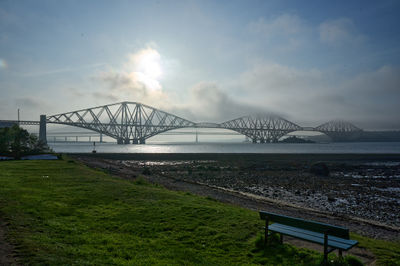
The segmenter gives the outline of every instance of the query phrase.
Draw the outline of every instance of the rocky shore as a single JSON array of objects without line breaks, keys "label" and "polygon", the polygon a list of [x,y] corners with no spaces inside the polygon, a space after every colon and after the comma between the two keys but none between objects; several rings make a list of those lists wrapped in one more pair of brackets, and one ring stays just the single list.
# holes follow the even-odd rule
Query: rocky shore
[{"label": "rocky shore", "polygon": [[[346,158],[327,156],[296,156],[292,155],[287,157],[280,155],[274,157],[270,155],[250,156],[239,155],[226,157],[219,155],[218,157],[190,156],[169,159],[162,156],[150,158],[118,158],[109,159],[77,156],[91,166],[99,167],[111,173],[130,178],[143,175],[153,182],[168,184],[167,179],[175,181],[169,182],[170,186],[178,182],[185,183],[189,186],[195,184],[203,186],[205,190],[212,188],[222,191],[236,193],[242,197],[255,200],[262,200],[303,210],[307,210],[341,220],[340,224],[346,225],[347,219],[370,225],[367,235],[382,238],[397,239],[400,227],[400,164],[400,156],[382,157],[384,156],[362,158],[356,155]],[[326,166],[328,173],[320,173],[313,171],[314,164]],[[305,216],[307,212],[300,211],[297,215]],[[387,233],[379,231],[383,228],[387,228]],[[363,227],[353,226],[358,231]],[[330,218],[324,220],[329,223]],[[390,236],[394,232],[396,236]]]}]

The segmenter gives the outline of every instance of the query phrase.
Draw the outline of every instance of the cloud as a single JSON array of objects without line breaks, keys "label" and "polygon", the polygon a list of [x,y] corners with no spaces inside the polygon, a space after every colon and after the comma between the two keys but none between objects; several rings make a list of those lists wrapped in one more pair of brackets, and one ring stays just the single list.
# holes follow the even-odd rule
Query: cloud
[{"label": "cloud", "polygon": [[310,52],[318,48],[322,45],[327,45],[342,48],[348,46],[353,47],[357,47],[365,43],[368,37],[360,33],[353,21],[348,18],[340,18],[324,21],[319,24],[313,24],[306,19],[294,14],[287,13],[268,19],[263,17],[251,22],[247,25],[247,29],[255,39],[251,41],[255,44],[261,43],[264,49],[268,48],[269,52],[276,53],[284,53],[296,51],[300,49],[306,52]]},{"label": "cloud", "polygon": [[65,91],[74,97],[79,98],[85,97],[85,93],[84,93],[77,89],[72,87],[68,88],[66,88]]},{"label": "cloud", "polygon": [[303,33],[307,28],[304,21],[299,17],[295,15],[288,14],[284,14],[269,20],[265,20],[264,18],[260,18],[256,21],[249,23],[249,27],[251,31],[262,34],[268,37],[272,37],[274,35],[293,35]]},{"label": "cloud", "polygon": [[364,128],[370,129],[387,128],[400,128],[400,123],[398,116],[400,108],[400,69],[388,66],[384,66],[373,71],[361,73],[346,79],[336,74],[317,70],[302,70],[274,63],[263,63],[255,66],[241,75],[239,81],[243,90],[243,95],[249,95],[246,100],[256,106],[264,106],[276,111],[285,113],[285,117],[294,122],[311,126],[333,119],[342,119],[349,120]]},{"label": "cloud", "polygon": [[395,94],[398,98],[400,95],[400,68],[387,65],[381,67],[374,71],[372,71],[361,73],[346,83],[346,86],[358,88],[358,90],[369,94],[373,93],[382,95],[384,97],[391,94]]},{"label": "cloud", "polygon": [[377,129],[381,128],[388,129],[400,129],[400,123],[399,117],[400,109],[400,68],[391,66],[383,66],[375,70],[367,72],[361,73],[341,84],[341,89],[352,102],[353,109],[353,113],[349,113],[349,116],[358,121],[364,126],[368,128]]},{"label": "cloud", "polygon": [[176,103],[166,108],[171,112],[178,114],[186,118],[194,121],[221,122],[254,113],[262,112],[262,108],[255,107],[236,100],[228,95],[227,93],[220,89],[218,85],[214,82],[200,82],[189,89],[189,96],[187,100],[184,104],[178,104]]},{"label": "cloud", "polygon": [[106,85],[106,89],[92,94],[95,98],[103,103],[117,100],[141,102],[193,121],[220,122],[255,113],[275,113],[293,122],[306,126],[315,126],[333,119],[343,119],[348,120],[365,129],[388,128],[400,128],[400,124],[397,117],[400,112],[400,93],[399,89],[400,79],[400,69],[388,65],[375,70],[358,74],[346,79],[335,73],[314,69],[301,69],[271,62],[259,62],[249,69],[245,71],[232,82],[240,89],[231,94],[229,86],[222,86],[216,82],[204,81],[198,83],[186,90],[181,90],[181,94],[177,97],[169,92],[161,90],[151,90],[129,73],[125,72],[108,72],[101,75],[100,80]]},{"label": "cloud", "polygon": [[302,88],[304,89],[310,85],[310,81],[315,84],[315,82],[321,83],[323,79],[321,71],[313,69],[309,70],[301,70],[291,67],[275,63],[258,63],[249,70],[245,71],[241,76],[241,82],[242,86],[248,86],[254,90],[267,90],[270,92],[276,91],[280,94],[285,93],[291,93]]},{"label": "cloud", "polygon": [[[93,79],[102,85],[98,91],[88,94],[93,97],[97,103],[104,103],[104,101],[129,101],[140,102],[180,116],[195,121],[212,121],[219,122],[256,112],[264,109],[236,100],[230,96],[224,91],[214,82],[200,82],[187,89],[181,89],[181,93],[177,95],[170,91],[164,91],[160,81],[164,73],[164,69],[162,69],[169,61],[162,58],[160,54],[153,48],[148,47],[127,56],[127,61],[117,70],[112,70],[98,74]],[[77,94],[74,90],[70,92]]]},{"label": "cloud", "polygon": [[272,19],[267,20],[264,18],[260,18],[257,20],[249,23],[248,28],[250,32],[257,35],[257,36],[271,45],[276,45],[275,48],[282,51],[289,51],[294,50],[306,43],[309,34],[311,29],[303,19],[296,15],[288,14],[284,14],[279,16]]},{"label": "cloud", "polygon": [[142,102],[150,104],[163,105],[163,107],[168,100],[168,95],[161,90],[154,90],[150,88],[144,83],[139,79],[135,73],[115,72],[110,72],[106,73],[103,73],[99,76],[97,78],[101,83],[105,85],[105,89],[99,94],[92,94],[97,99],[107,99],[113,100]]},{"label": "cloud", "polygon": [[101,92],[95,92],[91,94],[93,95],[92,96],[97,99],[104,100],[106,100],[108,102],[114,102],[118,101],[118,98],[111,94],[109,94]]},{"label": "cloud", "polygon": [[322,93],[327,90],[327,84],[323,73],[318,70],[302,70],[274,63],[264,63],[257,64],[257,65],[241,74],[238,82],[243,89],[242,95],[247,95],[248,101],[255,105],[264,107],[277,112],[286,113],[286,116],[302,114],[307,108],[303,107],[309,105],[308,98]]},{"label": "cloud", "polygon": [[340,19],[330,20],[326,21],[320,24],[319,28],[319,32],[320,42],[331,45],[357,45],[362,43],[366,38],[366,37],[358,32],[352,20],[345,18],[338,18]]},{"label": "cloud", "polygon": [[19,97],[15,99],[15,103],[18,107],[31,109],[32,108],[42,108],[48,106],[46,102],[41,99],[31,96],[26,96],[22,97]]},{"label": "cloud", "polygon": [[42,70],[31,72],[23,73],[23,75],[21,76],[28,77],[34,77],[51,75],[58,74],[63,74],[71,72],[76,72],[81,71],[87,69],[91,69],[100,68],[105,66],[108,64],[102,63],[93,63],[95,64],[90,64],[77,66],[60,68],[48,70]]},{"label": "cloud", "polygon": [[[44,99],[38,98],[34,96],[23,96],[15,98],[12,102],[7,103],[8,107],[6,107],[13,111],[17,109],[17,108],[21,110],[21,119],[24,120],[38,120],[39,117],[36,117],[37,114],[48,114],[48,110],[52,110],[55,108],[51,104]],[[12,114],[11,117],[13,116]]]},{"label": "cloud", "polygon": [[139,97],[147,93],[147,89],[145,85],[137,80],[136,75],[123,72],[117,73],[119,72],[105,72],[100,74],[99,79],[100,80],[106,83],[111,92],[117,92],[117,93],[121,92],[130,93]]},{"label": "cloud", "polygon": [[[161,55],[152,48],[146,48],[127,56],[126,62],[122,64],[119,70],[112,70],[98,74],[94,80],[101,83],[100,89],[95,92],[89,92],[85,94],[96,99],[94,100],[101,104],[120,101],[131,101],[143,103],[194,121],[220,122],[255,113],[275,113],[293,122],[306,126],[315,126],[333,119],[346,119],[363,128],[377,128],[381,127],[390,128],[400,127],[396,116],[400,111],[398,105],[399,99],[400,70],[394,67],[386,66],[372,71],[361,73],[347,78],[337,73],[316,69],[298,68],[273,62],[259,61],[233,79],[227,84],[204,80],[188,88],[182,88],[178,91],[172,91],[164,90],[161,82],[163,73]],[[281,21],[296,21],[296,19],[282,19],[272,23],[274,27],[287,28],[285,34],[297,34],[301,29],[290,30],[288,25]],[[154,79],[155,83],[145,82],[145,78]],[[267,28],[263,32],[274,32],[273,28]]]},{"label": "cloud", "polygon": [[98,100],[113,100],[145,102],[149,104],[165,105],[165,102],[168,102],[168,95],[164,92],[163,92],[160,80],[163,74],[162,63],[162,59],[158,51],[151,47],[147,47],[127,56],[126,62],[120,66],[119,70],[113,70],[102,72],[94,77],[95,81],[100,82],[103,87],[103,91],[92,93],[92,95]]}]

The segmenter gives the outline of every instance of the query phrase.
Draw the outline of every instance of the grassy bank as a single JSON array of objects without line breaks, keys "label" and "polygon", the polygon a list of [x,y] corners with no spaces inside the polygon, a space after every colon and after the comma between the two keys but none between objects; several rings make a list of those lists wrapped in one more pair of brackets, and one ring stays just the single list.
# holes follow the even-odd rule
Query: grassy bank
[{"label": "grassy bank", "polygon": [[[24,161],[0,162],[0,219],[8,223],[8,239],[16,246],[17,252],[23,263],[47,265],[62,264],[89,265],[145,264],[182,265],[239,265],[250,264],[317,265],[321,259],[321,254],[311,251],[298,249],[285,244],[273,246],[266,251],[259,245],[262,223],[257,213],[186,193],[170,191],[147,183],[140,179],[134,182],[114,178],[102,172],[91,169],[70,160],[62,161]],[[399,253],[392,249],[394,243],[372,241],[371,239],[360,238],[361,244],[377,250],[383,263],[395,262]]]}]

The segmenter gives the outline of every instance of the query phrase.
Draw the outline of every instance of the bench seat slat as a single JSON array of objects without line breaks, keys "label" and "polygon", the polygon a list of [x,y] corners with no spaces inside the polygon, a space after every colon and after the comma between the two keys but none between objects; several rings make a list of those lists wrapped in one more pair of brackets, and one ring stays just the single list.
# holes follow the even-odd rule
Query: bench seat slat
[{"label": "bench seat slat", "polygon": [[270,222],[274,222],[308,230],[316,232],[323,233],[327,230],[330,230],[330,235],[335,236],[346,239],[349,239],[349,230],[343,227],[332,225],[319,222],[307,220],[299,218],[291,217],[270,212],[260,211],[260,218],[264,220],[268,219]]},{"label": "bench seat slat", "polygon": [[[268,229],[271,231],[281,233],[285,235],[292,236],[301,239],[320,244],[324,244],[324,236],[323,234],[315,235],[315,232],[310,231],[302,229],[301,231],[298,231],[296,227],[292,227],[288,226],[282,227],[281,224],[271,224]],[[356,244],[345,243],[333,240],[329,237],[328,238],[328,246],[344,250],[348,250]]]},{"label": "bench seat slat", "polygon": [[[295,231],[301,233],[308,234],[314,236],[319,237],[323,239],[324,238],[324,234],[303,229],[286,225],[278,223],[274,223],[273,226],[273,228],[277,227]],[[357,244],[358,242],[359,241],[349,239],[345,239],[333,236],[328,233],[329,237],[329,241],[330,240],[345,244],[345,245],[349,245],[353,246]]]},{"label": "bench seat slat", "polygon": [[[294,231],[281,228],[277,228],[275,229],[271,229],[271,231],[281,233],[290,236],[305,240],[316,243],[321,244],[325,243],[323,238],[322,238]],[[328,238],[328,246],[344,250],[347,250],[351,248],[351,245],[347,245],[334,241],[330,241]]]}]

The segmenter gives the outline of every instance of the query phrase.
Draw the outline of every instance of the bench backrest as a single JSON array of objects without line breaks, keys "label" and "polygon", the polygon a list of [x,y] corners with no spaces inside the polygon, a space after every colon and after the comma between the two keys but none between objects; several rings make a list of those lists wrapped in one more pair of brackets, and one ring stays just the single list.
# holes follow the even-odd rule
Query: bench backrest
[{"label": "bench backrest", "polygon": [[277,214],[263,211],[260,211],[260,218],[264,220],[268,220],[270,222],[275,222],[286,225],[304,229],[316,232],[323,233],[327,232],[330,235],[346,239],[349,239],[349,229],[343,227],[335,226],[323,223],[306,220],[298,218],[291,217]]}]

